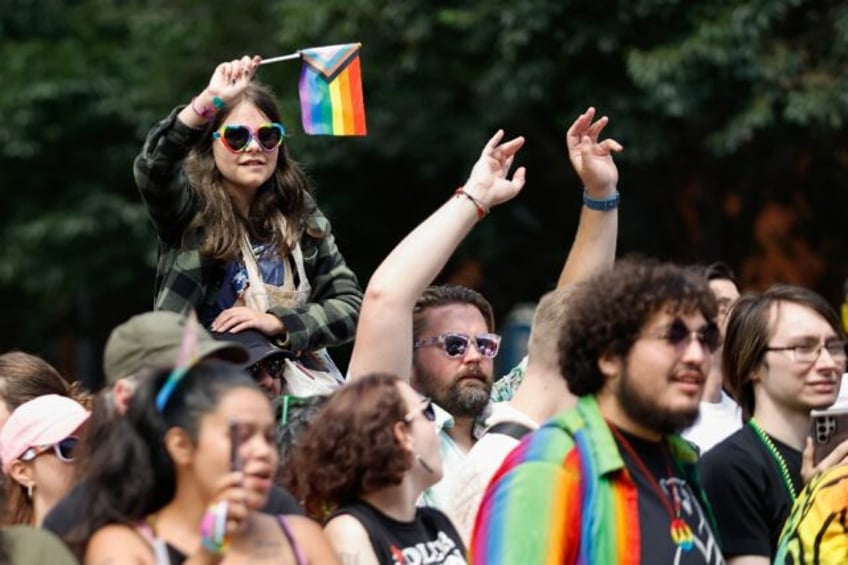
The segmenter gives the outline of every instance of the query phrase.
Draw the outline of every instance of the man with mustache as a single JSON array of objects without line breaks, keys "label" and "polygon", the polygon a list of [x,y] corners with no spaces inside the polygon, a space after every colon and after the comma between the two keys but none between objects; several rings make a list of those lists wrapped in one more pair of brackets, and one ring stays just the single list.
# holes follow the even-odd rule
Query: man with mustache
[{"label": "man with mustache", "polygon": [[721,341],[716,321],[716,302],[703,276],[667,263],[625,261],[583,282],[576,287],[559,336],[559,364],[570,391],[578,397],[576,407],[560,413],[531,434],[525,435],[493,477],[483,497],[472,534],[469,562],[490,565],[560,563],[723,563],[709,509],[694,471],[697,455],[691,445],[677,435],[695,420],[713,353]]},{"label": "man with mustache", "polygon": [[[445,477],[423,494],[425,503],[447,511],[451,505],[455,481],[480,433],[493,387],[493,360],[500,346],[500,336],[495,334],[493,309],[486,299],[475,290],[453,285],[428,287],[473,225],[484,218],[489,209],[516,196],[524,184],[524,167],[518,168],[510,180],[507,173],[524,140],[520,137],[501,144],[501,131],[486,145],[466,184],[450,200],[408,235],[386,258],[370,279],[362,307],[349,373],[351,379],[374,371],[409,376],[412,387],[434,401]],[[611,264],[616,242],[619,195],[616,188],[617,172],[611,156],[623,148],[613,139],[598,140],[609,120],[605,115],[597,119],[594,107],[580,114],[568,130],[567,145],[572,165],[583,183],[583,210],[571,250],[557,286],[576,281]],[[498,399],[509,399],[524,375],[517,370],[497,395]],[[420,458],[416,463],[428,468],[432,463]]]}]

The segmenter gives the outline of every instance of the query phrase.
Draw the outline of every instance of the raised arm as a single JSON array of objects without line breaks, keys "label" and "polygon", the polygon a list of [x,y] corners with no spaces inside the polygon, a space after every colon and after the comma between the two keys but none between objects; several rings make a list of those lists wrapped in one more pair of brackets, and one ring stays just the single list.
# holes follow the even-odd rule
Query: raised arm
[{"label": "raised arm", "polygon": [[[573,167],[582,181],[586,196],[591,200],[605,202],[617,197],[618,171],[611,154],[622,151],[622,146],[614,139],[597,140],[609,121],[606,115],[593,122],[596,110],[591,107],[578,117],[568,130],[566,139],[569,156]],[[614,262],[618,227],[618,206],[605,210],[596,210],[583,205],[577,231],[569,254],[558,281],[558,287],[584,279],[599,271],[611,268]]]},{"label": "raised arm", "polygon": [[519,167],[510,180],[508,174],[515,155],[524,143],[522,136],[503,143],[504,132],[500,129],[486,144],[467,181],[460,191],[401,241],[375,271],[366,289],[356,333],[356,339],[348,373],[352,379],[373,372],[388,372],[406,378],[410,376],[412,353],[412,310],[416,300],[442,269],[452,253],[478,220],[491,208],[516,196],[525,183],[525,168]]}]

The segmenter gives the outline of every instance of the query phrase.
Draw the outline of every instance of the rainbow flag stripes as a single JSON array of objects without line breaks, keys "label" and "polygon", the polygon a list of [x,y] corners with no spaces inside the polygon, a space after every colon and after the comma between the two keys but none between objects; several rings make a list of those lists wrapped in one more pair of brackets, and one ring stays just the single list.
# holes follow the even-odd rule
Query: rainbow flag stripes
[{"label": "rainbow flag stripes", "polygon": [[299,92],[303,127],[306,134],[343,136],[352,135],[367,135],[366,127],[360,62],[359,57],[360,43],[355,43],[306,49],[299,51],[304,62],[299,83]]}]

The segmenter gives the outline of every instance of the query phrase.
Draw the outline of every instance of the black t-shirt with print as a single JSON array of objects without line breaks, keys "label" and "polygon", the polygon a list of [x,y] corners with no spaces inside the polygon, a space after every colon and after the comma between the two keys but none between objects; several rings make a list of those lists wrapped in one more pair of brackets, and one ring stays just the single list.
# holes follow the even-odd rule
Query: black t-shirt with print
[{"label": "black t-shirt with print", "polygon": [[[715,516],[725,557],[748,555],[766,556],[773,560],[782,527],[791,510],[792,503],[779,467],[770,453],[749,424],[744,427],[714,447],[701,458],[698,465],[700,479]],[[801,452],[772,438],[773,444],[784,460],[796,493],[804,486],[801,476]]]},{"label": "black t-shirt with print", "polygon": [[447,516],[437,509],[429,507],[418,507],[414,521],[403,522],[392,519],[367,503],[360,501],[353,504],[344,506],[336,510],[329,519],[344,514],[349,514],[361,522],[368,533],[373,549],[381,565],[403,565],[411,563],[425,563],[429,565],[463,565],[467,563],[465,558],[466,550],[460,536]]},{"label": "black t-shirt with print", "polygon": [[[685,565],[716,565],[724,563],[721,551],[708,519],[695,494],[671,458],[669,451],[664,442],[651,442],[619,430],[653,478],[652,482],[620,441],[616,439],[622,459],[637,488],[640,530],[641,563],[671,563]],[[668,508],[675,509],[674,497],[675,492],[680,504],[680,516],[688,525],[692,533],[692,547],[687,550],[675,544],[671,536],[672,515]],[[661,490],[668,507],[663,502],[657,487]]]}]

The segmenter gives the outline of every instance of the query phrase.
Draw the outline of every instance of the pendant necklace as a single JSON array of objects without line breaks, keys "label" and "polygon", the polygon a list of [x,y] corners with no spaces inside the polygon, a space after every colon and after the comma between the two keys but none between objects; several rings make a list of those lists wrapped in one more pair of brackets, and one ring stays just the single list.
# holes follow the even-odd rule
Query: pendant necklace
[{"label": "pendant necklace", "polygon": [[748,423],[765,447],[778,467],[791,502],[795,502],[797,495],[785,460],[761,425],[752,417],[749,419]]},{"label": "pendant necklace", "polygon": [[668,478],[668,485],[674,505],[670,504],[665,493],[654,476],[643,462],[634,449],[614,424],[607,422],[613,434],[632,459],[651,486],[657,493],[671,520],[670,533],[672,541],[684,551],[690,551],[694,546],[694,537],[691,529],[687,522],[681,518],[681,506],[677,486],[670,483],[673,476],[668,458],[663,458]]}]

